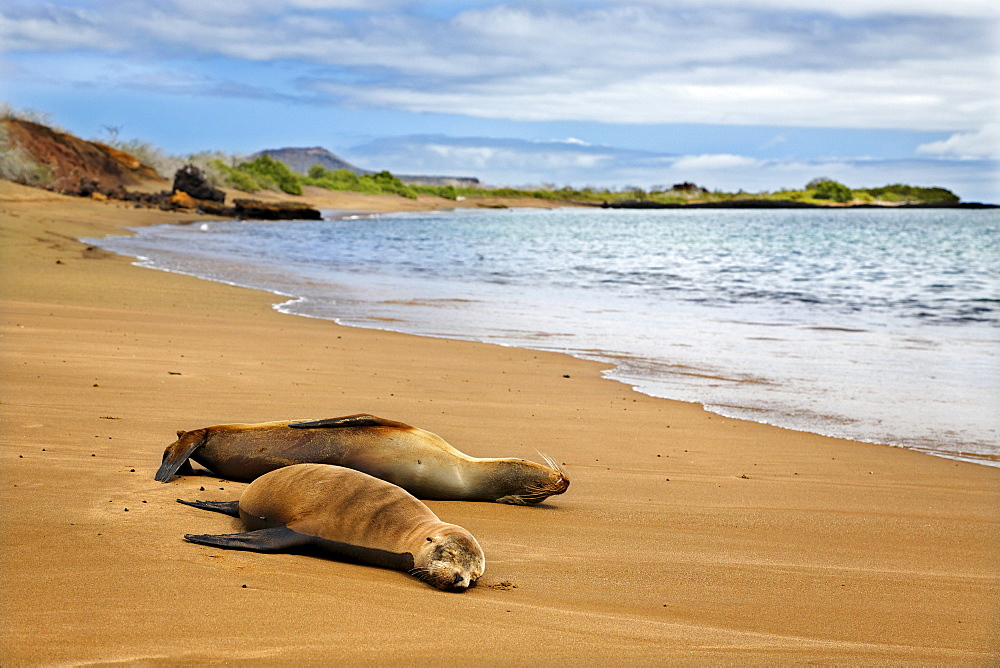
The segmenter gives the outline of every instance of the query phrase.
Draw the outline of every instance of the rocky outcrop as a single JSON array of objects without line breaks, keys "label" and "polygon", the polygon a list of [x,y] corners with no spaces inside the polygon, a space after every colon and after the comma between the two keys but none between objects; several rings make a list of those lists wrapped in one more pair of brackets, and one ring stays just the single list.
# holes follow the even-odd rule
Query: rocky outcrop
[{"label": "rocky outcrop", "polygon": [[[236,200],[232,206],[225,206],[225,192],[214,187],[200,170],[192,165],[186,165],[175,173],[171,191],[148,192],[150,185],[157,187],[164,186],[169,182],[134,156],[104,144],[86,141],[38,123],[17,119],[5,119],[0,122],[0,130],[5,148],[20,151],[26,158],[46,172],[43,187],[59,193],[101,200],[114,200],[131,203],[138,207],[191,211],[226,217],[268,220],[304,219],[317,220],[322,218],[321,212],[308,204],[297,202],[265,202],[254,200]],[[142,185],[139,190],[129,188]]]},{"label": "rocky outcrop", "polygon": [[94,191],[107,192],[120,187],[135,186],[147,182],[166,182],[152,167],[144,164],[132,155],[101,143],[88,141],[35,122],[11,118],[1,121],[8,146],[20,149],[35,163],[47,171],[47,189],[64,194],[90,196]]},{"label": "rocky outcrop", "polygon": [[322,220],[322,215],[320,211],[305,203],[291,202],[265,202],[247,199],[236,199],[234,203],[234,216],[243,219],[268,220]]},{"label": "rocky outcrop", "polygon": [[184,193],[196,200],[224,203],[226,195],[223,191],[212,186],[202,171],[193,165],[189,164],[178,170],[175,174],[172,193]]}]

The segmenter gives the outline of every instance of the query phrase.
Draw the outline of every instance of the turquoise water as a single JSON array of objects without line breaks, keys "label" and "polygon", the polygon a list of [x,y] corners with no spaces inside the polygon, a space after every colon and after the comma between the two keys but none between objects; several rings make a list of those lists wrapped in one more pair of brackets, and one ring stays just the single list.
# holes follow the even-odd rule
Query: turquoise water
[{"label": "turquoise water", "polygon": [[287,297],[280,310],[352,325],[558,351],[613,364],[607,375],[650,395],[697,402],[718,413],[807,431],[895,445],[998,465],[1000,456],[1000,213],[990,210],[634,210],[566,209],[550,210],[483,210],[348,217],[315,222],[259,223],[223,222],[141,228],[135,236],[88,241],[110,250],[141,258],[142,265],[270,290]]}]

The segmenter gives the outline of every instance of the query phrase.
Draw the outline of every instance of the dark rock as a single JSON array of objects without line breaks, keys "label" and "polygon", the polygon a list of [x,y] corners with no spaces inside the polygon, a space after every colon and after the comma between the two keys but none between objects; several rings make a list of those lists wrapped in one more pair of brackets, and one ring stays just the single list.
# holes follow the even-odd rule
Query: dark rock
[{"label": "dark rock", "polygon": [[682,192],[692,194],[704,194],[709,192],[705,189],[692,182],[683,182],[672,186],[671,190],[677,192]]},{"label": "dark rock", "polygon": [[308,204],[295,202],[265,202],[247,199],[234,200],[236,216],[242,219],[275,220],[322,220],[322,213]]},{"label": "dark rock", "polygon": [[195,199],[221,203],[225,202],[225,193],[210,184],[202,171],[189,163],[177,171],[175,175],[172,192],[183,192]]}]

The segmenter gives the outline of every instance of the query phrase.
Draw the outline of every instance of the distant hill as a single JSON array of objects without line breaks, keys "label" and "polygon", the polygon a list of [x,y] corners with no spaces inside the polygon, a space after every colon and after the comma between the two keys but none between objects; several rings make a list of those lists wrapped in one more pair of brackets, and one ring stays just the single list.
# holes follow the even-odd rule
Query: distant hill
[{"label": "distant hill", "polygon": [[[373,171],[360,168],[342,159],[330,151],[322,147],[311,148],[291,148],[267,149],[249,156],[251,160],[262,155],[266,155],[285,164],[292,171],[305,175],[312,166],[318,164],[327,169],[332,170],[344,169],[358,175],[376,173]],[[433,176],[394,174],[402,181],[408,185],[421,185],[440,186],[451,185],[461,187],[478,187],[480,183],[479,179],[474,177]]]},{"label": "distant hill", "polygon": [[315,147],[311,148],[291,148],[267,149],[249,156],[250,161],[262,155],[266,155],[285,164],[292,171],[305,175],[312,166],[318,164],[327,169],[332,170],[345,169],[358,175],[375,173],[370,170],[361,169],[349,163],[323,147]]}]

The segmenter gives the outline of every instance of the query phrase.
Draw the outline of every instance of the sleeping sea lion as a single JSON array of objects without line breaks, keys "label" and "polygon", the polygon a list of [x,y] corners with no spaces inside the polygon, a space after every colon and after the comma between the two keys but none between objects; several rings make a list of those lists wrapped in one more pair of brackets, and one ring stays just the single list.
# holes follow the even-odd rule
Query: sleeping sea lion
[{"label": "sleeping sea lion", "polygon": [[177,501],[188,505],[240,517],[247,529],[245,533],[217,535],[184,535],[188,541],[218,547],[265,552],[277,552],[304,546],[314,546],[339,556],[388,568],[407,571],[435,587],[445,590],[462,591],[475,583],[485,570],[485,557],[476,539],[464,528],[443,522],[424,504],[399,487],[355,470],[324,464],[296,464],[264,474],[247,487],[237,502]]},{"label": "sleeping sea lion", "polygon": [[570,481],[554,461],[542,454],[549,466],[514,458],[476,458],[464,454],[433,433],[401,423],[365,414],[320,420],[219,425],[178,433],[178,440],[167,447],[155,479],[166,483],[175,472],[191,473],[189,457],[221,477],[252,480],[272,470],[298,463],[317,463],[338,465],[358,470],[398,485],[419,498],[446,500],[477,500],[524,505],[537,504],[552,495],[564,493]]}]

